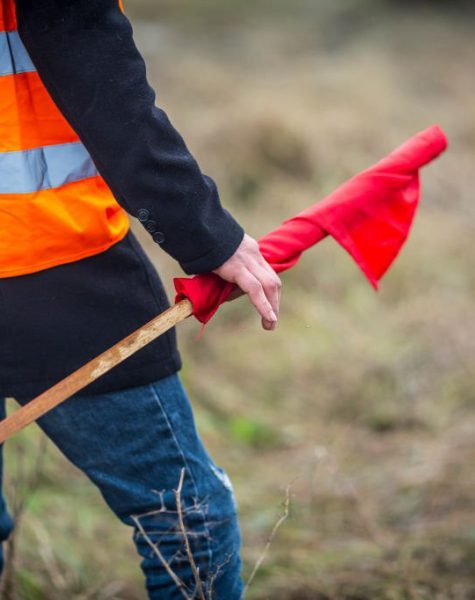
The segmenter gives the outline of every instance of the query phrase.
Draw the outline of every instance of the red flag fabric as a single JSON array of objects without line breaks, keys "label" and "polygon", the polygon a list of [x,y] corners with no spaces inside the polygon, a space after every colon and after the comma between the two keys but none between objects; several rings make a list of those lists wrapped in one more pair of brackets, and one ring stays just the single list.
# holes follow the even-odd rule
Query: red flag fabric
[{"label": "red flag fabric", "polygon": [[[412,137],[382,160],[349,180],[324,199],[285,221],[282,225],[259,240],[260,249],[264,257],[276,272],[287,270],[295,265],[304,251],[316,244],[328,235],[332,236],[353,258],[373,286],[377,288],[379,281],[397,256],[409,233],[418,204],[420,195],[419,169],[440,155],[447,147],[446,135],[438,126],[434,125]],[[234,286],[211,272],[190,278],[175,278],[176,301],[187,298],[192,302],[194,316],[203,323],[208,322],[222,303],[227,300]]]}]

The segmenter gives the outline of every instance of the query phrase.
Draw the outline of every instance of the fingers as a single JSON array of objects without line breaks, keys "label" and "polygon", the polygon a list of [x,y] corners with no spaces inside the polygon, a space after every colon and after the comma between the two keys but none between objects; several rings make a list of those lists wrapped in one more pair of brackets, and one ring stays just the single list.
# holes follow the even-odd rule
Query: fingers
[{"label": "fingers", "polygon": [[235,254],[219,267],[213,271],[225,280],[235,284],[242,291],[234,290],[229,299],[238,297],[242,292],[247,294],[261,316],[263,328],[267,330],[275,329],[279,311],[281,291],[281,283],[280,279],[263,257],[256,240],[245,234],[243,239]]},{"label": "fingers", "polygon": [[[268,264],[263,260],[263,264],[258,264],[251,266],[250,271],[258,280],[262,286],[264,293],[272,308],[275,315],[278,319],[279,314],[281,291],[282,285],[280,279]],[[273,323],[270,329],[275,329],[277,323]],[[264,324],[262,325],[266,328]]]},{"label": "fingers", "polygon": [[268,299],[261,281],[247,269],[243,268],[236,276],[235,282],[249,297],[258,312],[261,316],[264,329],[271,330],[274,328],[277,321],[277,316],[270,301]]}]

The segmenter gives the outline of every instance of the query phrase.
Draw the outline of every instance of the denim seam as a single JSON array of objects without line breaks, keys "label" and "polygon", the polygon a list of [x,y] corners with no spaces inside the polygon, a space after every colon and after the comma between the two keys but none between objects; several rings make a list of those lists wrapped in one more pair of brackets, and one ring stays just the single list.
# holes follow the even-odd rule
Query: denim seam
[{"label": "denim seam", "polygon": [[[182,458],[184,464],[189,472],[197,499],[199,498],[199,494],[197,485],[191,469],[188,465],[184,452],[176,436],[167,413],[161,400],[160,395],[155,386],[155,382],[150,384],[153,391],[156,401],[164,416],[167,425]],[[211,573],[212,565],[212,558],[211,537],[207,522],[206,515],[204,511],[198,503],[199,508],[199,512],[202,516],[207,539],[209,567]],[[207,585],[207,581],[203,583]]]}]

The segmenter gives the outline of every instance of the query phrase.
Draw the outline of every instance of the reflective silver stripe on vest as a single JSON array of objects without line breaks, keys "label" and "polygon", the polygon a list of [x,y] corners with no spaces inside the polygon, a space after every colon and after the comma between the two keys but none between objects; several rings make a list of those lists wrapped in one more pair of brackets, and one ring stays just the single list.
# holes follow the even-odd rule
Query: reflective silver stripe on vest
[{"label": "reflective silver stripe on vest", "polygon": [[69,183],[98,175],[97,170],[88,152],[80,142],[68,143],[48,146],[21,151],[0,152],[0,194],[24,194],[59,187]]},{"label": "reflective silver stripe on vest", "polygon": [[0,32],[0,76],[10,75],[20,73],[37,71],[36,70],[22,42],[17,31],[11,31],[9,32]]}]

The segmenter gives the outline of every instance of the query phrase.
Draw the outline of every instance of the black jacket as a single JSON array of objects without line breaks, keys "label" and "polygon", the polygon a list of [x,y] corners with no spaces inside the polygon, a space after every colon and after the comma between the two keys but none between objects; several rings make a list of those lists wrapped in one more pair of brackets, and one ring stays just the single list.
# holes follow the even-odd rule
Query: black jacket
[{"label": "black jacket", "polygon": [[[203,173],[163,111],[155,106],[155,94],[147,82],[144,62],[133,41],[132,28],[114,0],[16,0],[19,34],[47,89],[90,153],[99,171],[124,209],[139,220],[158,245],[178,261],[187,274],[209,271],[219,266],[233,254],[244,234],[243,229],[221,205],[215,183]],[[30,275],[0,279],[0,396],[32,397],[150,319],[169,305],[157,273],[131,233],[125,239],[101,254]],[[85,389],[85,393],[106,391],[144,384],[174,372],[181,366],[173,330]]]},{"label": "black jacket", "polygon": [[130,23],[119,8],[117,0],[16,0],[19,33],[42,80],[58,107],[78,134],[119,203],[131,214],[139,218],[165,251],[178,260],[186,274],[209,271],[219,266],[234,253],[244,234],[243,229],[221,205],[215,183],[202,173],[180,136],[172,126],[164,112],[155,106],[155,94],[147,82],[144,62],[134,43]]}]

